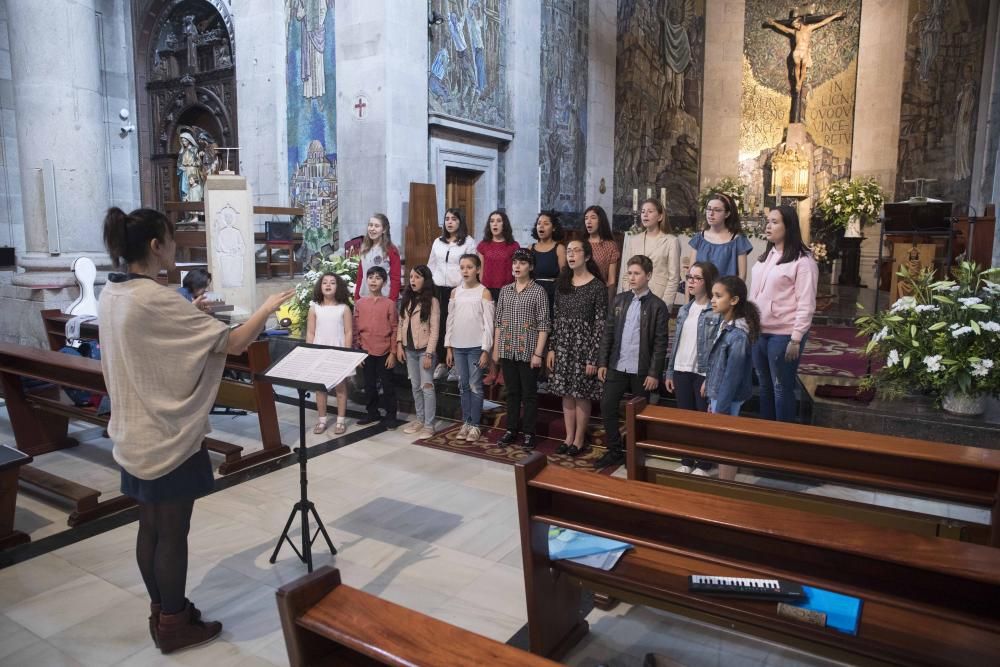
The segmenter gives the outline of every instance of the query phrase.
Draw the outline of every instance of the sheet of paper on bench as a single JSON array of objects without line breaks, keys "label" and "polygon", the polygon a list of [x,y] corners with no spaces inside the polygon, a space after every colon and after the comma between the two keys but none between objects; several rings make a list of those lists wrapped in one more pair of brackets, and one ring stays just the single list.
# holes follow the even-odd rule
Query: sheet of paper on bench
[{"label": "sheet of paper on bench", "polygon": [[268,370],[268,375],[306,382],[320,383],[326,385],[331,391],[352,373],[367,357],[367,353],[325,348],[316,348],[299,346],[294,349]]},{"label": "sheet of paper on bench", "polygon": [[[551,560],[572,559],[626,550],[632,548],[630,544],[581,532],[550,526],[549,531],[549,556]],[[618,561],[615,557],[608,568],[612,567]]]}]

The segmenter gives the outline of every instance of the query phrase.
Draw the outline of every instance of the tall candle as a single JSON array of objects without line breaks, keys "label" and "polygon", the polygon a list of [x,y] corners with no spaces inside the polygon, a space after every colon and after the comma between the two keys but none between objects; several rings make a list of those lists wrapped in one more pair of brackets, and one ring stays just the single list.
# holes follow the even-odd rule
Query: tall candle
[{"label": "tall candle", "polygon": [[646,196],[647,199],[652,198],[652,194],[653,190],[652,187],[647,187],[647,191]]},{"label": "tall candle", "polygon": [[780,185],[779,184],[776,188],[776,205],[779,206],[781,205],[782,195],[782,189]]},{"label": "tall candle", "polygon": [[665,209],[667,205],[666,188],[661,186],[660,193],[660,200],[662,205]]},{"label": "tall candle", "polygon": [[639,191],[638,188],[633,188],[633,212],[637,212],[639,207],[638,206]]}]

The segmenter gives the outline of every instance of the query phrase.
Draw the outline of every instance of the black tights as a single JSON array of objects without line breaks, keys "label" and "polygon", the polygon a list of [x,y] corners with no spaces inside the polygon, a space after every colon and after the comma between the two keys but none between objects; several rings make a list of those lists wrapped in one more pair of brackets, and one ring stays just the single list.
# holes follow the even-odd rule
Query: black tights
[{"label": "black tights", "polygon": [[181,612],[186,606],[185,590],[188,559],[188,549],[187,540],[194,499],[152,504],[139,503],[139,525],[136,548],[137,563],[152,603],[161,604],[161,613],[172,614]]}]

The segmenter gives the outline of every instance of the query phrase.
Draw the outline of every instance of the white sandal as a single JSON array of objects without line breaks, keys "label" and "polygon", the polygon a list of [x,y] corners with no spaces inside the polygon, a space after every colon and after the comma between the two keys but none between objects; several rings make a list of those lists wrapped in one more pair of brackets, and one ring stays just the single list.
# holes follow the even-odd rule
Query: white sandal
[{"label": "white sandal", "polygon": [[327,426],[327,417],[318,418],[317,422],[313,429],[313,434],[322,434],[326,430]]}]

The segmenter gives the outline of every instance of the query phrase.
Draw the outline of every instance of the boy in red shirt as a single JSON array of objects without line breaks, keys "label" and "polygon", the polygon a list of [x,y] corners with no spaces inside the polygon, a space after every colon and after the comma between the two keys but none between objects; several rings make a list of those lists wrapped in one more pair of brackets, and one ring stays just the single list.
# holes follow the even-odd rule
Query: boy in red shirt
[{"label": "boy in red shirt", "polygon": [[[354,311],[354,328],[357,338],[357,347],[369,354],[362,367],[365,385],[367,416],[357,421],[358,425],[365,425],[381,421],[390,428],[396,427],[397,405],[391,370],[395,365],[396,334],[398,318],[394,302],[381,294],[388,277],[386,271],[378,265],[368,269],[366,276],[369,295],[357,300]],[[382,386],[382,408],[385,412],[384,418],[378,411],[379,400],[378,385],[380,381]]]}]

